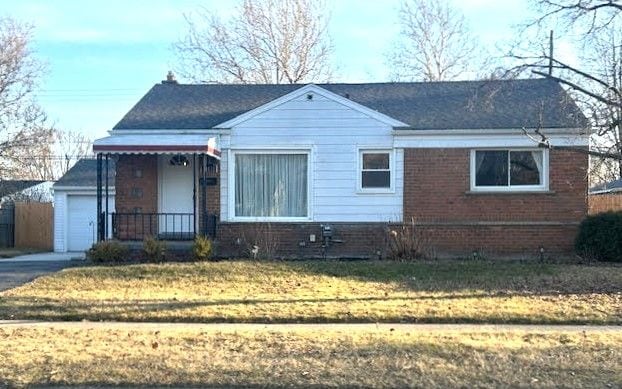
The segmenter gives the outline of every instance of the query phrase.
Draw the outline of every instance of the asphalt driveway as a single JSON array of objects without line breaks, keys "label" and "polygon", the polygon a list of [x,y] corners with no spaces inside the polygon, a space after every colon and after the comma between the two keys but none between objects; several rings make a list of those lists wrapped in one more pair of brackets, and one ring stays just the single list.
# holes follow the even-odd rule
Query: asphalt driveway
[{"label": "asphalt driveway", "polygon": [[64,268],[80,265],[79,261],[60,260],[48,261],[4,261],[0,260],[0,291],[16,287],[32,280],[42,275],[58,271]]}]

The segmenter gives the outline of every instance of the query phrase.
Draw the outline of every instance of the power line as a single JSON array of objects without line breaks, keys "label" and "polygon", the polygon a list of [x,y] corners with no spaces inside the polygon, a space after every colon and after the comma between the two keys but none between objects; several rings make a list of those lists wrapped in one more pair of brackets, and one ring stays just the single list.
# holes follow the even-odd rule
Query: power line
[{"label": "power line", "polygon": [[48,92],[64,92],[85,91],[140,91],[144,89],[140,88],[96,88],[98,89],[90,88],[70,88],[66,89],[41,89],[41,91]]},{"label": "power line", "polygon": [[140,94],[144,93],[144,89],[140,88],[105,88],[101,89],[84,88],[69,89],[43,89],[34,93],[39,99],[46,100],[53,100],[59,102],[84,100],[83,99],[87,98],[92,101],[107,101],[112,100],[116,101],[121,100],[133,100]]},{"label": "power line", "polygon": [[39,160],[47,160],[56,161],[60,160],[64,161],[74,159],[84,159],[82,158],[90,159],[94,159],[96,155],[92,154],[81,155],[79,154],[75,154],[69,155],[49,155],[48,156],[42,155],[30,155],[26,157],[22,158],[11,158],[12,160],[23,161],[34,160],[32,159]]},{"label": "power line", "polygon": [[82,96],[78,97],[76,96],[72,97],[50,96],[36,96],[41,101],[78,102],[112,101],[123,101],[136,100],[136,96]]}]

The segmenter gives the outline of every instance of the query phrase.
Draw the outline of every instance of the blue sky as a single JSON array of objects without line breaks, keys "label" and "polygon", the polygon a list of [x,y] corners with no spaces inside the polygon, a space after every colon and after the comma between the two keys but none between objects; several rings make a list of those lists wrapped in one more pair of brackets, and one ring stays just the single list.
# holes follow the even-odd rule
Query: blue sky
[{"label": "blue sky", "polygon": [[[189,12],[201,5],[225,17],[233,12],[236,2],[228,0],[213,1],[183,0],[131,0],[83,1],[64,0],[48,1],[24,0],[18,1],[0,0],[0,16],[9,16],[34,25],[34,49],[38,57],[47,63],[48,68],[39,97],[41,104],[59,128],[81,131],[92,139],[105,135],[153,84],[161,81],[168,70],[174,67],[175,59],[171,46],[185,31],[184,12]],[[327,0],[327,7],[331,15],[329,30],[334,46],[334,64],[338,70],[334,81],[349,82],[387,81],[388,73],[385,64],[385,54],[391,47],[400,27],[396,23],[399,0]],[[493,49],[496,45],[513,38],[515,32],[513,26],[524,21],[529,14],[526,0],[456,0],[453,4],[464,13],[472,31],[483,44]]]}]

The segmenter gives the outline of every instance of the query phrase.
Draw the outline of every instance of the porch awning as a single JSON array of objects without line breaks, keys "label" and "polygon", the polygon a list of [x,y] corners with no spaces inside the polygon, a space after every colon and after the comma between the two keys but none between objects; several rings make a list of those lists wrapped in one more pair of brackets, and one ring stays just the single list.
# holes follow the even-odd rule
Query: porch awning
[{"label": "porch awning", "polygon": [[206,154],[218,159],[220,158],[221,153],[217,146],[217,137],[197,134],[138,134],[134,135],[128,134],[114,134],[110,136],[96,140],[93,145],[93,152],[97,154],[160,154],[183,153],[193,153]]}]

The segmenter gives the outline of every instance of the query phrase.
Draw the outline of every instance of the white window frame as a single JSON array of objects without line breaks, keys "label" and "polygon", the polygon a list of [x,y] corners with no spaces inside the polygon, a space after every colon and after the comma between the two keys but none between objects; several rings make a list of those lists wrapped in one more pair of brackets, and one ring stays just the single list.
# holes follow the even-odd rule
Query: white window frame
[{"label": "white window frame", "polygon": [[[358,161],[357,166],[357,193],[362,194],[380,194],[395,193],[395,149],[381,148],[359,147],[357,150]],[[387,153],[389,156],[389,163],[390,185],[388,188],[363,188],[362,183],[363,161],[363,153]]]},{"label": "white window frame", "polygon": [[[482,148],[472,149],[470,152],[470,190],[473,192],[545,192],[549,190],[549,150],[541,148],[509,148]],[[501,151],[516,152],[525,151],[529,152],[538,151],[543,153],[543,157],[541,177],[541,185],[516,185],[498,186],[476,186],[476,151]],[[508,175],[510,174],[509,165],[509,157],[508,160]]]},{"label": "white window frame", "polygon": [[[312,158],[313,154],[311,148],[277,148],[273,149],[269,148],[262,148],[258,149],[233,149],[228,152],[228,178],[229,182],[228,189],[228,205],[230,217],[229,220],[236,222],[302,222],[311,221],[313,217],[312,196],[312,179],[313,163]],[[281,154],[292,155],[294,154],[307,156],[307,217],[271,217],[269,216],[259,217],[236,216],[235,211],[235,191],[236,181],[235,172],[236,154]]]}]

